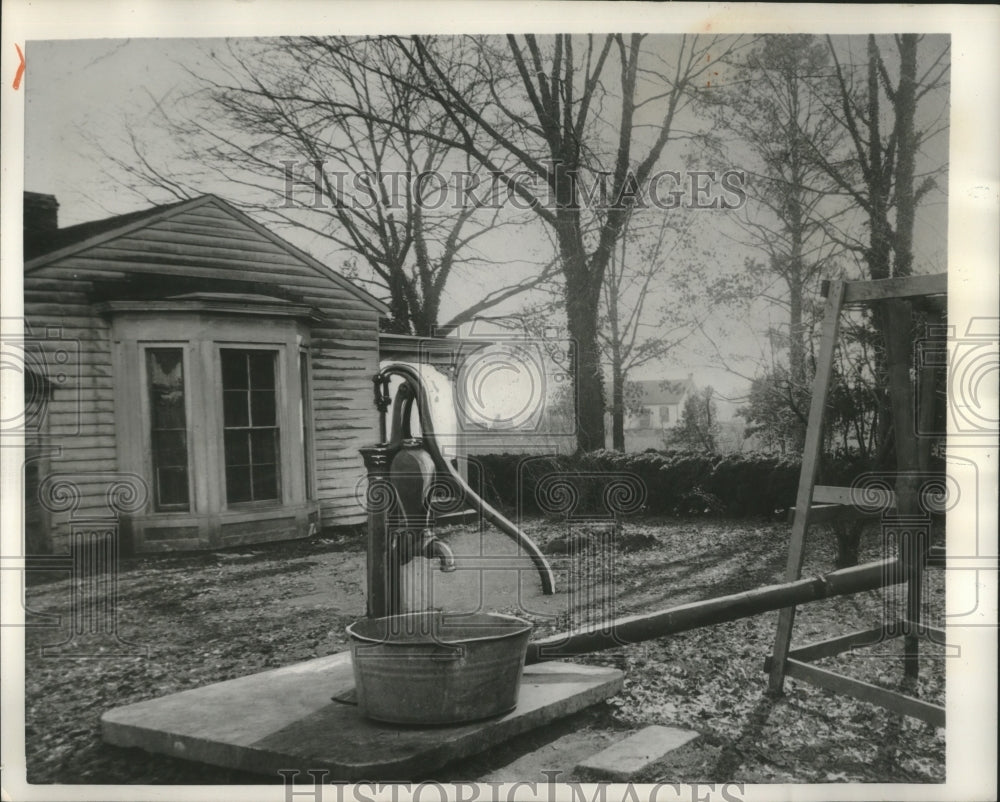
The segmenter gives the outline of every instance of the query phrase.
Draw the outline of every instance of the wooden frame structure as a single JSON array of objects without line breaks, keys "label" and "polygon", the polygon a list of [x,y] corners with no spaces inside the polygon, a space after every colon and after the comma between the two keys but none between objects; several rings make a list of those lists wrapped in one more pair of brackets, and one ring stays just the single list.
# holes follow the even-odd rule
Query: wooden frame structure
[{"label": "wooden frame structure", "polygon": [[886,358],[892,416],[896,437],[897,469],[894,492],[882,489],[883,528],[897,538],[900,559],[892,567],[902,575],[885,575],[884,588],[906,582],[905,616],[872,629],[847,634],[793,649],[791,643],[796,607],[791,605],[780,610],[773,653],[765,663],[771,693],[781,694],[786,675],[944,727],[945,709],[905,694],[866,683],[811,664],[815,660],[903,635],[905,677],[917,678],[920,638],[928,638],[943,644],[943,631],[927,625],[921,617],[922,572],[929,566],[943,566],[945,557],[929,548],[930,511],[921,502],[919,480],[929,472],[930,439],[919,440],[916,432],[927,431],[930,413],[935,365],[921,365],[922,404],[915,416],[911,371],[913,365],[912,312],[917,304],[932,320],[940,320],[947,291],[947,273],[871,281],[827,282],[820,353],[818,357],[786,569],[786,582],[799,580],[804,560],[806,535],[811,523],[857,514],[858,488],[816,486],[823,442],[825,407],[830,387],[841,312],[845,305],[877,303],[886,335]]}]

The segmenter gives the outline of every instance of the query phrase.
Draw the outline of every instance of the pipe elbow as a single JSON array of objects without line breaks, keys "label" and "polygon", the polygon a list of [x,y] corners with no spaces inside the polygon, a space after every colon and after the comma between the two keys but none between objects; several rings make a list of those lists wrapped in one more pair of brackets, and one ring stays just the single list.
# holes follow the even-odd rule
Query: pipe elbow
[{"label": "pipe elbow", "polygon": [[440,540],[436,538],[432,538],[426,543],[424,551],[425,556],[431,559],[438,559],[441,572],[451,572],[456,570],[456,565],[454,555],[450,547]]}]

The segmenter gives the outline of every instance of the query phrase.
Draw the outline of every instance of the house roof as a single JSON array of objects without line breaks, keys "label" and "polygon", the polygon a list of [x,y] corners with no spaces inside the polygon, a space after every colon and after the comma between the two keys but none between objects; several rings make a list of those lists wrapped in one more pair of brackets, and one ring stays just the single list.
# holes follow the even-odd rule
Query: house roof
[{"label": "house roof", "polygon": [[208,194],[191,199],[155,206],[147,209],[32,235],[26,236],[24,245],[25,263],[24,270],[28,272],[74,253],[167,219],[177,214],[208,204],[223,210],[285,250],[384,315],[390,312],[384,303],[302,250],[272,232],[226,201],[214,195]]},{"label": "house roof", "polygon": [[[629,392],[637,392],[636,401],[643,406],[653,406],[677,404],[681,402],[686,394],[695,390],[694,381],[690,378],[679,380],[666,379],[660,380],[649,380],[627,381],[626,396],[630,397]],[[610,399],[610,386],[605,391]]]},{"label": "house roof", "polygon": [[86,242],[90,239],[109,232],[116,233],[117,229],[157,217],[162,213],[179,207],[189,201],[181,201],[176,203],[160,205],[152,208],[83,223],[50,231],[35,232],[25,235],[24,250],[24,258],[28,264],[37,258]]}]

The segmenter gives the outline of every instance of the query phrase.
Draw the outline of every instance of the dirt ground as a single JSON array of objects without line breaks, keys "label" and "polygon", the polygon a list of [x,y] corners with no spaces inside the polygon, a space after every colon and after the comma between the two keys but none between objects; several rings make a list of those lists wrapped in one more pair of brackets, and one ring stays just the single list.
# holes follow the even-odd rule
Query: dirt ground
[{"label": "dirt ground", "polygon": [[[117,639],[89,628],[70,614],[75,586],[65,574],[32,575],[25,595],[30,622],[51,625],[26,629],[25,736],[28,781],[34,783],[260,784],[272,779],[106,745],[100,739],[99,715],[111,708],[347,649],[344,627],[364,614],[364,553],[362,532],[346,530],[310,540],[209,553],[124,559],[117,582]],[[781,699],[768,698],[762,665],[773,644],[777,613],[770,613],[583,657],[579,661],[625,669],[625,690],[607,702],[490,754],[441,771],[436,780],[481,778],[562,731],[625,731],[654,723],[700,731],[700,747],[677,776],[645,778],[675,782],[943,782],[945,778],[945,731],[790,679]],[[534,620],[538,637],[585,622],[589,616],[633,614],[779,582],[784,570],[789,527],[786,523],[663,519],[625,522],[612,550],[566,554],[567,543],[586,546],[609,527],[536,519],[523,526],[552,556],[559,592],[545,598],[530,564],[511,558],[513,545],[496,532],[469,525],[444,528],[438,533],[453,547],[460,570],[445,575],[424,559],[411,564],[406,587],[411,596],[445,609],[485,609],[518,614]],[[797,615],[794,642],[800,644],[875,625],[895,599],[870,592],[803,606]],[[817,663],[885,687],[901,687],[900,639]],[[944,649],[930,646],[923,651],[917,696],[944,704]],[[805,575],[832,570],[832,537],[817,528],[810,538]],[[943,578],[930,572],[927,614],[933,624],[943,613]],[[865,535],[862,560],[882,558],[876,529]]]}]

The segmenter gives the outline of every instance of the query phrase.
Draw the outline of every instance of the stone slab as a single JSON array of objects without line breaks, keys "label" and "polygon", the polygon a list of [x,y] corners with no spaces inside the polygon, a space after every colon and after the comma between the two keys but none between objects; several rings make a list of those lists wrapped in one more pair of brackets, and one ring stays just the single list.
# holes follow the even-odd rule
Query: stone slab
[{"label": "stone slab", "polygon": [[653,724],[595,754],[577,765],[576,772],[582,779],[627,782],[646,769],[666,758],[670,752],[676,750],[697,738],[699,733],[683,729]]},{"label": "stone slab", "polygon": [[357,707],[331,701],[331,697],[347,693],[354,685],[349,651],[341,653],[113,709],[101,717],[102,735],[106,742],[235,769],[274,775],[279,769],[326,770],[328,780],[413,780],[423,778],[446,763],[473,754],[610,697],[622,688],[624,674],[616,669],[552,662],[525,667],[517,708],[504,716],[463,725],[425,728],[383,724],[362,718]]}]

